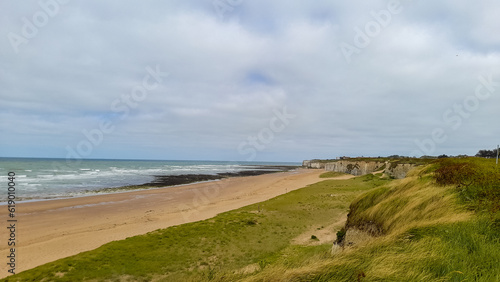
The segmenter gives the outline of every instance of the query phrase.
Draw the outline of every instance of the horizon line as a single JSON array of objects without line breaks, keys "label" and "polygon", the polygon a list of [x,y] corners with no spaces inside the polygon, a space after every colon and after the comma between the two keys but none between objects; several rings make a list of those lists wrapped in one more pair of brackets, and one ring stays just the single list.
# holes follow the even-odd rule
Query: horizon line
[{"label": "horizon line", "polygon": [[[82,158],[78,161],[93,161],[91,160],[98,161],[169,161],[180,162],[184,161],[203,162],[232,162],[255,163],[299,163],[303,161],[255,161],[233,160],[207,160],[183,159],[185,160],[179,159],[129,159],[125,158],[121,159],[107,158]],[[43,160],[41,159],[50,160],[67,160],[67,158],[55,157],[6,157],[0,156],[0,159],[38,159]],[[69,160],[74,160],[73,158]]]}]

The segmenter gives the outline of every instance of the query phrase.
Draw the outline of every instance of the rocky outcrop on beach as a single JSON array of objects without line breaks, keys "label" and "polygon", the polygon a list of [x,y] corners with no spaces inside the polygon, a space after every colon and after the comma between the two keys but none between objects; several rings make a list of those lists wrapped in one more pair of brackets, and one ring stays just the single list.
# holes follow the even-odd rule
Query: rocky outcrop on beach
[{"label": "rocky outcrop on beach", "polygon": [[325,163],[323,161],[317,160],[304,160],[302,166],[307,168],[318,169],[324,169],[325,167]]},{"label": "rocky outcrop on beach", "polygon": [[406,164],[402,163],[404,164],[388,165],[388,167],[384,170],[384,174],[385,173],[391,177],[398,179],[400,179],[405,178],[408,172],[416,166],[415,164]]},{"label": "rocky outcrop on beach", "polygon": [[406,163],[395,160],[396,161],[370,161],[348,160],[335,160],[331,161],[319,160],[305,160],[303,163],[303,167],[321,169],[325,169],[325,171],[331,171],[351,174],[357,176],[372,173],[377,171],[381,171],[390,177],[398,179],[405,178],[407,173],[417,165],[410,163]]},{"label": "rocky outcrop on beach", "polygon": [[342,160],[342,161],[333,162],[325,164],[325,170],[330,171],[341,172],[351,174],[357,176],[366,174],[374,172],[379,170],[385,166],[385,162],[371,162],[359,161],[361,162],[346,161]]}]

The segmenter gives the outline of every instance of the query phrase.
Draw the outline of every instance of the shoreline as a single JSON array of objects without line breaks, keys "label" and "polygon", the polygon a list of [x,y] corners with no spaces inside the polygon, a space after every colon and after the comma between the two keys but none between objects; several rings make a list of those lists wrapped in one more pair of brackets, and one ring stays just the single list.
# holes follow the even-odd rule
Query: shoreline
[{"label": "shoreline", "polygon": [[[17,208],[19,245],[16,249],[18,253],[18,272],[59,259],[97,248],[106,243],[172,226],[210,218],[220,213],[269,199],[323,180],[318,177],[324,170],[298,169],[293,171],[265,174],[256,176],[247,176],[226,178],[221,180],[162,188],[128,191],[124,193],[99,194],[92,197],[83,197],[19,203]],[[7,246],[0,246],[1,255],[8,253]],[[6,215],[1,215],[0,220],[7,220]],[[5,277],[6,272],[2,272],[0,277]]]},{"label": "shoreline", "polygon": [[179,186],[191,184],[208,182],[213,181],[217,181],[228,178],[235,177],[256,176],[266,174],[291,171],[298,169],[300,166],[262,166],[258,165],[252,170],[243,170],[236,172],[227,172],[212,174],[191,174],[169,175],[152,175],[155,179],[152,181],[147,183],[136,185],[130,185],[118,187],[104,188],[97,190],[85,190],[85,193],[93,194],[92,193],[98,194],[107,193],[106,191],[111,191],[111,193],[123,191],[128,191],[143,190]]},{"label": "shoreline", "polygon": [[[235,177],[254,176],[273,173],[292,171],[301,168],[300,166],[274,165],[246,165],[246,167],[252,167],[254,170],[243,170],[236,172],[227,172],[212,174],[192,174],[170,175],[151,175],[155,180],[143,184],[114,187],[101,188],[97,190],[84,190],[80,192],[72,194],[56,196],[50,196],[37,198],[27,197],[17,197],[16,203],[25,203],[66,199],[78,198],[129,192],[154,189],[159,189],[169,187],[174,187],[214,181],[219,181],[228,178]],[[7,206],[7,201],[1,201],[0,206]]]}]

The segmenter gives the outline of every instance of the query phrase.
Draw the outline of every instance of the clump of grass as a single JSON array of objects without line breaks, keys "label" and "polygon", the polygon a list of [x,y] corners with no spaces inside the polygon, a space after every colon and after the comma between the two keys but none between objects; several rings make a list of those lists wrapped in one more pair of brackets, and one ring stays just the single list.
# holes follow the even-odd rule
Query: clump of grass
[{"label": "clump of grass", "polygon": [[341,228],[336,234],[336,238],[335,243],[338,244],[342,244],[344,240],[346,235],[346,231],[345,228]]},{"label": "clump of grass", "polygon": [[257,221],[253,219],[249,220],[248,221],[247,219],[246,224],[251,226],[252,225],[256,225],[257,223]]}]

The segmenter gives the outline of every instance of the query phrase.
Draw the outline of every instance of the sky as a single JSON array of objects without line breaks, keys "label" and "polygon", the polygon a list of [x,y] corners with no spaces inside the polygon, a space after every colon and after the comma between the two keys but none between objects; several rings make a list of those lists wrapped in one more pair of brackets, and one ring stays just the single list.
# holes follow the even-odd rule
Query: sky
[{"label": "sky", "polygon": [[428,1],[324,1],[201,0],[197,1],[100,1],[54,0],[26,1],[5,0],[0,2],[0,157],[25,157],[196,160],[271,161],[299,161],[316,158],[402,155],[406,156],[475,154],[479,149],[493,149],[500,141],[499,113],[500,97],[500,2],[491,0],[473,2],[460,0]]}]

